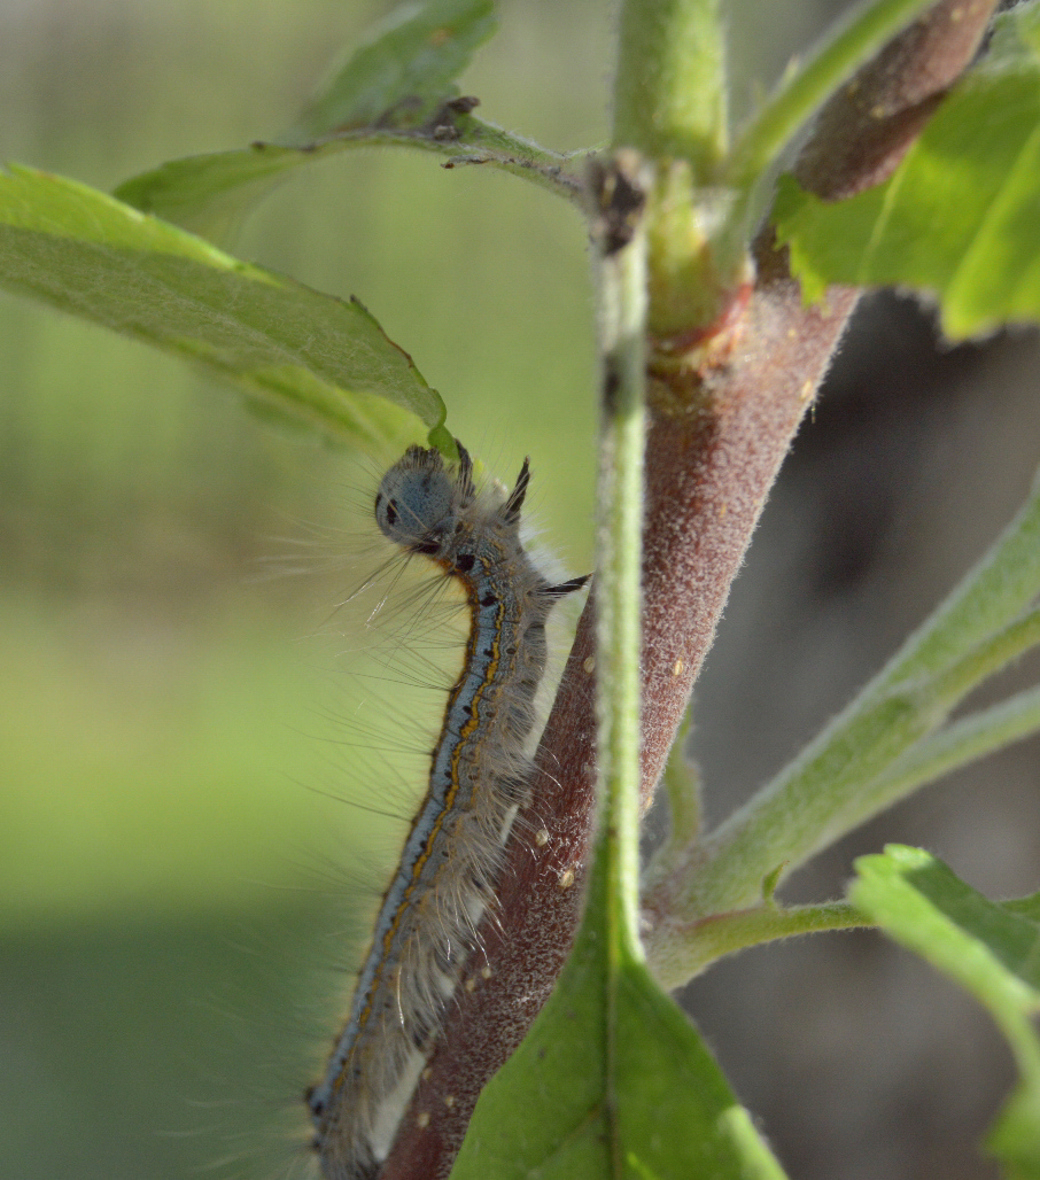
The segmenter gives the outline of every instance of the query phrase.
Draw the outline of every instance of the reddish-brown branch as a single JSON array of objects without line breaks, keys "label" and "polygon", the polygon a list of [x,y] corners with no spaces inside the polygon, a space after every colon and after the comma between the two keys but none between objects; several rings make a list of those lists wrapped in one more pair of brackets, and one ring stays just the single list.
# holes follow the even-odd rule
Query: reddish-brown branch
[{"label": "reddish-brown branch", "polygon": [[[855,301],[854,291],[833,291],[828,310],[803,309],[797,286],[777,272],[752,297],[726,362],[703,377],[689,377],[684,388],[656,384],[647,452],[647,530],[645,543],[644,778],[648,792],[657,780],[728,593],[773,479]],[[544,846],[529,838],[513,841],[496,917],[481,929],[485,953],[476,957],[382,1177],[391,1180],[447,1176],[482,1086],[516,1047],[553,987],[580,918],[581,888],[592,823],[594,754],[592,606],[585,611],[539,756],[535,798],[522,831],[549,833]]]},{"label": "reddish-brown branch", "polygon": [[[773,251],[765,234],[759,253],[756,290],[703,348],[697,370],[651,372],[644,569],[643,751],[645,794],[652,793],[771,484],[856,303],[857,291],[833,288],[824,307],[805,309],[782,254]],[[591,601],[584,614],[538,756],[533,803],[510,846],[499,905],[481,926],[482,953],[475,955],[379,1180],[434,1180],[448,1176],[482,1087],[515,1049],[553,988],[580,919],[582,884],[592,828],[594,787],[593,632]],[[902,109],[920,108],[949,84],[974,52],[994,3],[943,1],[874,62],[858,79],[862,92],[905,95]],[[855,191],[876,181],[881,159],[895,160],[922,125],[888,119],[889,136],[874,134],[882,121],[852,111],[844,127],[836,114],[827,113],[803,156],[802,183],[820,195]],[[853,141],[862,134],[870,139],[870,150],[859,150]]]},{"label": "reddish-brown branch", "polygon": [[812,138],[801,153],[794,173],[802,186],[826,200],[846,199],[889,178],[946,93],[975,55],[999,0],[942,0],[911,25],[832,97],[819,114]]}]

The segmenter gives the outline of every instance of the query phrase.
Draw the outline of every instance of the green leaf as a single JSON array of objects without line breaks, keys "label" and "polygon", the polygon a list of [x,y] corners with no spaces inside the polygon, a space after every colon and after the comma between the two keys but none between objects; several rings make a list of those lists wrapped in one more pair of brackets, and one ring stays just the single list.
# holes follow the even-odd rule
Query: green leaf
[{"label": "green leaf", "polygon": [[850,899],[898,941],[913,950],[975,995],[988,1009],[1010,1043],[1020,1072],[1020,1082],[989,1136],[989,1148],[1005,1162],[1010,1177],[1034,1180],[1040,1176],[1040,1043],[1030,1018],[1040,1010],[1040,924],[1030,915],[990,901],[957,878],[947,866],[923,850],[891,844],[882,855],[861,857],[856,863],[858,877],[850,889]]},{"label": "green leaf", "polygon": [[345,302],[231,257],[202,240],[79,183],[21,167],[0,174],[0,286],[202,364],[270,408],[331,436],[372,445],[416,436],[420,419],[438,445],[445,445],[444,406],[403,350],[389,340],[372,315],[356,300]]},{"label": "green leaf", "polygon": [[[358,146],[360,130],[417,135],[457,137],[457,118],[469,110],[453,111],[448,104],[459,95],[452,81],[467,66],[474,50],[494,32],[493,0],[432,0],[424,5],[405,4],[392,11],[330,73],[297,123],[275,143],[256,143],[247,148],[171,161],[121,184],[115,194],[120,200],[221,241],[233,233],[246,210],[266,195],[284,173],[348,146]],[[317,142],[338,136],[335,145]]]},{"label": "green leaf", "polygon": [[1040,924],[1040,891],[1022,898],[1005,901],[1001,903],[1003,907],[1013,913],[1022,915]]},{"label": "green leaf", "polygon": [[347,130],[373,126],[420,127],[445,103],[459,94],[452,81],[467,67],[475,49],[492,35],[496,26],[492,0],[432,0],[424,5],[406,4],[394,10],[336,67],[284,141],[298,144]]},{"label": "green leaf", "polygon": [[468,64],[474,50],[491,35],[495,26],[492,0],[434,0],[422,6],[406,5],[394,11],[332,74],[295,126],[275,142],[257,142],[245,148],[170,161],[120,184],[115,194],[120,200],[217,241],[225,241],[236,230],[244,214],[288,172],[340,152],[363,146],[394,145],[423,149],[447,157],[446,166],[485,163],[528,178],[574,200],[580,195],[579,160],[546,150],[470,115],[476,99],[459,98],[454,80]]},{"label": "green leaf", "polygon": [[886,183],[841,203],[827,204],[800,189],[790,176],[782,178],[773,215],[781,241],[790,246],[792,271],[801,280],[807,300],[819,299],[828,283],[907,285],[939,297],[942,327],[952,340],[987,331],[1006,321],[1034,321],[1040,318],[1040,5],[1033,1],[1001,16],[989,55],[957,84],[894,175]]},{"label": "green leaf", "polygon": [[213,153],[173,160],[129,179],[116,188],[114,194],[117,199],[144,212],[153,214],[220,244],[228,243],[237,232],[246,213],[266,196],[286,173],[329,153],[329,147],[308,150],[258,142],[244,149]]},{"label": "green leaf", "polygon": [[571,957],[552,995],[523,1044],[481,1095],[471,1127],[451,1177],[455,1180],[515,1180],[537,1176],[539,1180],[598,1180],[625,1177],[641,1180],[684,1180],[705,1175],[717,1180],[782,1180],[783,1174],[689,1021],[651,978],[644,965],[627,956],[613,966],[609,963],[605,889],[593,883],[588,909]]}]

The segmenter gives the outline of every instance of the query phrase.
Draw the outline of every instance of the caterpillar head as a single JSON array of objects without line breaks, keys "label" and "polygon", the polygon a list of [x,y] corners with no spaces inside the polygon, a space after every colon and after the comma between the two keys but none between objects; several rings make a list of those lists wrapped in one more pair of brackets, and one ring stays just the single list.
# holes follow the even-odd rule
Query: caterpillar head
[{"label": "caterpillar head", "polygon": [[391,540],[412,552],[437,555],[456,521],[459,509],[473,498],[472,463],[464,447],[456,441],[460,456],[458,475],[447,470],[438,450],[412,446],[382,479],[375,501],[375,517],[380,530]]}]

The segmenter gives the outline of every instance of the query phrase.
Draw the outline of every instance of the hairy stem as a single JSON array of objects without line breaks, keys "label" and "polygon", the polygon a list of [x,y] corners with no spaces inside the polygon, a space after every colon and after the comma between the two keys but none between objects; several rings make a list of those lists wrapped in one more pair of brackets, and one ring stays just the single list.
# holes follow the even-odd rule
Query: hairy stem
[{"label": "hairy stem", "polygon": [[840,200],[883,182],[890,176],[937,107],[947,89],[969,63],[977,51],[998,0],[942,0],[920,16],[903,34],[891,42],[870,66],[861,70],[834,94],[817,117],[817,133],[801,154],[794,172],[802,186],[823,199]]},{"label": "hairy stem", "polygon": [[722,957],[764,942],[814,933],[853,929],[873,925],[871,921],[852,905],[844,902],[788,907],[782,907],[766,902],[759,905],[714,916],[686,926],[678,923],[656,930],[647,947],[648,961],[658,981],[665,987],[677,987],[689,981],[691,961],[698,959],[702,967]]},{"label": "hairy stem", "polygon": [[727,131],[725,60],[725,39],[719,12],[720,0],[625,0],[621,9],[618,62],[614,94],[614,147],[632,147],[657,160],[677,158],[687,160],[702,183],[706,181],[725,148]]},{"label": "hairy stem", "polygon": [[601,348],[603,359],[596,601],[598,615],[596,662],[599,782],[603,812],[598,853],[606,876],[610,934],[609,959],[615,968],[622,955],[639,955],[638,921],[640,736],[641,550],[645,429],[646,238],[643,223],[646,185],[653,174],[637,154],[626,148],[606,167],[596,167],[597,220],[594,229],[600,248],[598,271]]}]

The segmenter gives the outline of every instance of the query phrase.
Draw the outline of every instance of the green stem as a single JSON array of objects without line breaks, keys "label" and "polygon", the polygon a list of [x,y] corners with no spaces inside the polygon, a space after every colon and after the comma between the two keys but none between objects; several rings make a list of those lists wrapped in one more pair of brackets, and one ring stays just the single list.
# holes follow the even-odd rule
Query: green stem
[{"label": "green stem", "polygon": [[668,797],[669,811],[669,833],[661,854],[675,853],[692,844],[700,834],[702,814],[701,779],[697,766],[690,761],[685,749],[691,726],[690,713],[688,709],[677,732],[664,772],[663,781]]},{"label": "green stem", "polygon": [[[465,129],[457,140],[442,142],[433,137],[407,133],[368,131],[343,136],[347,146],[380,146],[384,145],[414,147],[446,156],[450,167],[489,165],[535,184],[580,206],[583,199],[581,171],[589,152],[584,150],[562,153],[545,148],[531,140],[471,115]],[[329,142],[331,146],[340,142],[338,138]]]},{"label": "green stem", "polygon": [[706,182],[725,149],[727,133],[725,39],[719,12],[720,0],[624,0],[620,16],[619,53],[614,95],[614,147],[634,147],[652,159],[682,158],[689,161],[698,180]]},{"label": "green stem", "polygon": [[1034,483],[1028,500],[989,552],[917,632],[910,636],[899,653],[882,674],[883,684],[891,684],[941,672],[966,655],[1025,610],[1040,591],[1040,482],[1038,478]]},{"label": "green stem", "polygon": [[759,890],[761,881],[772,873],[784,876],[854,825],[845,818],[849,807],[858,797],[863,785],[879,776],[910,746],[935,728],[943,720],[922,707],[922,699],[910,691],[875,697],[869,690],[819,735],[794,762],[704,840],[699,851],[701,866],[694,871],[683,890],[688,917],[717,913],[746,905]]},{"label": "green stem", "polygon": [[1040,730],[1040,688],[1034,688],[956,722],[912,747],[862,793],[858,800],[862,814],[874,814],[923,785],[934,781],[953,770],[972,762]]},{"label": "green stem", "polygon": [[687,926],[666,921],[651,931],[645,940],[649,966],[662,986],[669,989],[682,985],[701,969],[719,958],[762,943],[805,934],[866,927],[874,924],[859,910],[844,901],[789,907],[779,907],[769,903],[712,917]]},{"label": "green stem", "polygon": [[[1034,1025],[1028,1015],[1008,1005],[995,1006],[989,1002],[988,1007],[1012,1049],[1018,1070],[1025,1084],[1034,1094],[1040,1091],[1040,1048],[1038,1048]],[[987,1002],[985,998],[978,996],[983,1003]]]},{"label": "green stem", "polygon": [[[1037,640],[1037,612],[1021,613],[1040,590],[1040,486],[1035,485],[1028,502],[990,552],[859,696],[786,768],[705,840],[673,883],[677,907],[688,919],[746,906],[756,894],[761,880],[782,865],[785,876],[814,853],[896,798],[892,782],[882,796],[871,789],[910,748],[936,730],[958,699],[978,682]],[[906,792],[918,784],[907,781]]]},{"label": "green stem", "polygon": [[1033,609],[985,640],[936,676],[928,687],[938,701],[953,704],[963,698],[971,689],[1033,647],[1040,643],[1040,609]]},{"label": "green stem", "polygon": [[642,957],[638,934],[638,850],[640,763],[641,549],[645,432],[646,241],[641,214],[625,204],[621,220],[628,242],[608,232],[618,228],[610,202],[622,192],[645,197],[645,179],[637,158],[613,161],[604,172],[601,196],[606,231],[599,273],[604,380],[599,495],[600,515],[596,589],[598,756],[603,815],[597,855],[606,867],[612,955],[616,966],[622,955]]}]

